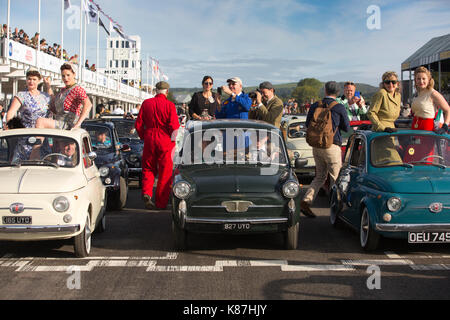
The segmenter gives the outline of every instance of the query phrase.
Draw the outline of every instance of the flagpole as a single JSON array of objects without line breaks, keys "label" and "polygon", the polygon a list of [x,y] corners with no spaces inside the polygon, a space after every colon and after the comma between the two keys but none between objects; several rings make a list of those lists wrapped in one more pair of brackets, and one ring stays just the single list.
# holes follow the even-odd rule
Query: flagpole
[{"label": "flagpole", "polygon": [[99,67],[99,55],[100,35],[100,25],[99,12],[97,9],[97,43],[96,60],[96,69],[100,68]]},{"label": "flagpole", "polygon": [[6,57],[6,62],[9,62],[9,55],[8,50],[9,48],[10,34],[9,30],[10,26],[10,0],[8,0],[7,5],[7,31],[6,29],[7,37],[7,43],[4,49],[4,54]]},{"label": "flagpole", "polygon": [[41,0],[38,0],[38,38],[37,48],[36,65],[39,71],[40,69],[40,58],[39,60],[40,54],[40,45],[41,21]]},{"label": "flagpole", "polygon": [[[86,10],[84,16],[83,14],[84,20],[84,51],[83,53],[84,57],[83,61],[87,60],[87,28],[88,20],[87,22],[88,16],[87,18],[87,13]],[[84,9],[87,9],[87,7],[84,7]],[[87,5],[86,1],[85,4],[86,5]]]},{"label": "flagpole", "polygon": [[61,0],[61,59],[64,64],[64,54],[63,56],[64,48],[64,11],[65,13],[64,8],[65,7],[64,0]]},{"label": "flagpole", "polygon": [[79,68],[79,76],[78,76],[80,84],[82,81],[82,55],[83,37],[83,1],[85,0],[80,0],[80,46],[79,59],[78,64],[79,62],[78,70]]}]

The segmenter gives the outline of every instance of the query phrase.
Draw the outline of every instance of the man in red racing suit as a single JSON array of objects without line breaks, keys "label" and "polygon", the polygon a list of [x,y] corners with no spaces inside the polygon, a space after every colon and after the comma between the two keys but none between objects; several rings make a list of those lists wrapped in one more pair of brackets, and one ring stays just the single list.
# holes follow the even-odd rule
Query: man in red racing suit
[{"label": "man in red racing suit", "polygon": [[[143,103],[135,123],[135,127],[141,139],[144,140],[144,147],[142,159],[142,195],[147,209],[165,209],[167,205],[169,198],[172,180],[173,161],[172,154],[175,147],[175,142],[171,140],[176,138],[176,133],[174,133],[179,127],[179,123],[174,103],[167,99],[169,84],[163,81],[156,83],[157,95],[153,98],[147,99]],[[155,197],[155,204],[151,199],[153,192],[154,180],[157,175],[158,179]]]}]

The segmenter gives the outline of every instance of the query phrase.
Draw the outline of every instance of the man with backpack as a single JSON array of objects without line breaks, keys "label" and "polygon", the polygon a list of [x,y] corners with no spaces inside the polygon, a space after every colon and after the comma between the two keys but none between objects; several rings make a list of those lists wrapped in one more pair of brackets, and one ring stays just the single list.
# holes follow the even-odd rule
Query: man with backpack
[{"label": "man with backpack", "polygon": [[342,155],[341,151],[342,139],[340,130],[347,132],[350,130],[350,126],[349,121],[345,107],[341,104],[337,103],[336,98],[339,92],[338,84],[334,81],[330,81],[325,84],[325,98],[321,101],[315,103],[309,110],[306,121],[307,133],[307,143],[313,147],[313,152],[316,168],[316,175],[300,204],[301,211],[306,217],[313,218],[316,216],[312,211],[310,207],[320,189],[326,181],[329,173],[331,179],[330,184],[332,186],[337,178],[342,165]]}]

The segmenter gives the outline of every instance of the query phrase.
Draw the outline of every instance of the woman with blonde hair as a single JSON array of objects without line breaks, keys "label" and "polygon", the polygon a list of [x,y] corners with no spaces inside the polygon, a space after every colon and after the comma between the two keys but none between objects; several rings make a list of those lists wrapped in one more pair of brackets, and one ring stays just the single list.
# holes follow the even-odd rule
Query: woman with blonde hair
[{"label": "woman with blonde hair", "polygon": [[[372,123],[372,130],[379,132],[395,133],[397,130],[394,123],[399,117],[401,109],[401,97],[398,78],[397,74],[391,70],[383,74],[380,89],[374,96],[372,100],[371,106],[367,114],[369,119]],[[391,163],[393,164],[402,163],[402,159],[396,150],[393,138],[389,136],[374,140],[374,146],[377,150],[376,157],[373,164],[378,165]]]},{"label": "woman with blonde hair", "polygon": [[[414,78],[417,95],[413,100],[411,109],[414,114],[412,125],[412,130],[420,130],[435,131],[440,134],[445,134],[448,130],[448,126],[450,122],[450,108],[444,97],[437,91],[433,88],[435,83],[429,70],[424,67],[418,67],[415,72]],[[439,109],[441,109],[444,115],[444,122],[441,128],[435,128],[434,122]]]},{"label": "woman with blonde hair", "polygon": [[372,124],[373,131],[383,131],[391,133],[396,131],[394,123],[400,115],[401,107],[401,97],[399,83],[397,74],[391,70],[383,74],[381,83],[380,84],[380,89],[374,96],[368,113],[368,117]]}]

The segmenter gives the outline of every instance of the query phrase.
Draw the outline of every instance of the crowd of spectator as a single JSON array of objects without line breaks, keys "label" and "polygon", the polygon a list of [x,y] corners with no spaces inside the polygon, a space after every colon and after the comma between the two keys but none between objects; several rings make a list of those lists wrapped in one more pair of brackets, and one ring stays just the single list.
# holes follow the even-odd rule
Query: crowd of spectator
[{"label": "crowd of spectator", "polygon": [[[58,58],[62,58],[66,61],[76,64],[78,64],[78,55],[76,54],[73,56],[69,56],[65,49],[62,49],[60,44],[53,43],[53,45],[49,44],[45,38],[40,38],[40,35],[37,31],[32,38],[22,29],[16,27],[12,33],[10,27],[9,34],[9,38],[14,41],[24,44],[35,49],[39,49],[40,51],[56,57]],[[7,25],[3,24],[0,32],[0,36],[2,39],[7,37]]]},{"label": "crowd of spectator", "polygon": [[310,106],[311,108],[311,103],[307,102],[301,103],[300,104],[294,99],[289,99],[288,101],[284,103],[283,114],[301,114],[305,115],[308,113]]}]

